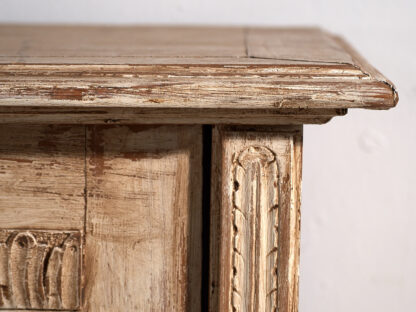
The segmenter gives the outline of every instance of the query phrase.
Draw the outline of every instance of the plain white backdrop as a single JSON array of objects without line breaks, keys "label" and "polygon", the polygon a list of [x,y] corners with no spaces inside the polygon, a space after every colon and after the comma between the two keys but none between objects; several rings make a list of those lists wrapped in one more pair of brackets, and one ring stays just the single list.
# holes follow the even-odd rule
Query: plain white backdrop
[{"label": "plain white backdrop", "polygon": [[408,312],[416,311],[416,81],[416,2],[411,0],[343,0],[256,1],[240,0],[156,0],[146,1],[120,0],[116,1],[102,0],[27,0],[0,0],[0,23],[22,23],[175,24],[242,25],[316,25],[342,35],[379,70],[396,84],[400,99],[398,106],[390,111],[350,110],[347,116],[335,118],[324,126],[305,126],[304,141],[304,170],[303,177],[300,312],[389,312],[393,311]]}]

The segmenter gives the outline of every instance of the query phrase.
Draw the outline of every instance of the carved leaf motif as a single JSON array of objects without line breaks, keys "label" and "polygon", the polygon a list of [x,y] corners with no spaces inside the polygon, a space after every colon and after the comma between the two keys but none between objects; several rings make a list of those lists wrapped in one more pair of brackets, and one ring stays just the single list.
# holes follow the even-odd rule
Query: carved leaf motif
[{"label": "carved leaf motif", "polygon": [[28,292],[25,281],[27,268],[26,264],[27,260],[35,245],[35,239],[31,234],[26,232],[17,234],[12,241],[10,249],[10,272],[12,277],[11,280],[11,289],[13,296],[15,307],[20,308],[24,308],[30,305],[29,300]]},{"label": "carved leaf motif", "polygon": [[10,298],[9,284],[8,271],[8,258],[9,258],[7,245],[4,243],[0,243],[0,306],[5,307],[11,307]]},{"label": "carved leaf motif", "polygon": [[77,309],[79,305],[80,233],[72,231],[68,232],[0,230],[0,309],[52,309],[56,310],[63,309]]},{"label": "carved leaf motif", "polygon": [[79,268],[80,252],[80,242],[74,237],[70,237],[64,242],[63,253],[62,265],[61,282],[61,289],[62,307],[65,309],[69,309],[72,307],[79,305],[78,299],[78,294],[79,276],[77,272]]},{"label": "carved leaf motif", "polygon": [[27,275],[28,281],[29,301],[31,307],[39,309],[43,308],[43,302],[45,301],[45,297],[43,281],[43,272],[39,269],[43,267],[44,261],[48,251],[48,246],[44,244],[39,244],[33,248],[32,247],[31,253],[29,256],[30,261],[27,262]]},{"label": "carved leaf motif", "polygon": [[278,237],[277,233],[278,215],[278,166],[276,156],[271,150],[265,147],[250,146],[239,153],[234,159],[233,176],[233,223],[234,227],[233,240],[233,248],[232,307],[235,312],[277,311],[277,251]]},{"label": "carved leaf motif", "polygon": [[47,307],[51,309],[57,309],[61,308],[61,303],[59,291],[60,277],[60,272],[62,261],[62,249],[58,247],[54,247],[52,250],[47,267],[46,274],[46,280],[45,284],[47,292]]}]

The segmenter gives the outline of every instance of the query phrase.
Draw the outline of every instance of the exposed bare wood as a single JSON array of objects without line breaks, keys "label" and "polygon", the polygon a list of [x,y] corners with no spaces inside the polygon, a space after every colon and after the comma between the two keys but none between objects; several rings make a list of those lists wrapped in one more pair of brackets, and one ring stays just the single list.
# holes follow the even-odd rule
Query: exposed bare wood
[{"label": "exposed bare wood", "polygon": [[[209,312],[296,312],[298,308],[298,285],[302,140],[302,124],[324,124],[335,116],[344,116],[349,108],[387,109],[396,105],[398,98],[394,85],[340,38],[316,28],[169,27],[155,26],[33,26],[1,25],[0,30],[0,191],[0,311],[202,311],[208,291]],[[202,210],[210,185],[211,191],[210,227],[202,229]],[[213,124],[211,169],[208,155],[202,155],[203,143],[210,145],[211,133],[207,130],[202,136],[202,124]],[[205,282],[203,266],[210,275],[209,286]],[[210,239],[209,261],[205,256]]]},{"label": "exposed bare wood", "polygon": [[91,126],[88,130],[87,182],[88,196],[85,271],[84,311],[113,311],[123,307],[123,311],[200,311],[201,255],[201,151],[201,126],[117,126],[113,127]]},{"label": "exposed bare wood", "polygon": [[82,229],[84,217],[84,169],[85,147],[85,131],[83,126],[24,125],[0,125],[0,228],[61,229]]},{"label": "exposed bare wood", "polygon": [[273,65],[187,65],[90,65],[28,65],[0,65],[0,105],[47,107],[61,106],[72,107],[138,107],[163,109],[168,108],[211,108],[222,109],[253,109],[310,108],[314,109],[337,108],[388,108],[394,106],[393,90],[387,84],[371,78],[368,74],[353,66],[344,64],[287,66],[280,67]]},{"label": "exposed bare wood", "polygon": [[[59,232],[55,231],[0,230],[0,256],[1,264],[0,268],[1,280],[0,309],[36,309],[73,310],[79,308],[80,284],[80,255],[81,237],[80,232],[72,231]],[[65,254],[62,262],[62,248],[69,246],[75,247],[70,254]]]},{"label": "exposed bare wood", "polygon": [[341,37],[337,36],[332,36],[333,40],[337,42],[342,48],[350,54],[356,67],[359,67],[370,76],[377,80],[382,82],[389,86],[393,91],[393,97],[394,103],[398,103],[399,97],[395,85],[388,79],[384,76],[375,68],[362,57],[348,42],[344,41]]},{"label": "exposed bare wood", "polygon": [[47,58],[52,57],[62,57],[62,62],[67,57],[83,57],[86,63],[97,57],[105,57],[108,61],[112,58],[131,57],[231,57],[245,56],[244,39],[243,29],[239,28],[202,27],[166,26],[127,26],[122,27],[106,26],[35,26],[1,25],[0,30],[0,38],[5,43],[0,46],[0,54],[11,62],[25,62],[33,57]]},{"label": "exposed bare wood", "polygon": [[275,311],[277,307],[277,261],[278,241],[277,232],[279,195],[278,178],[278,166],[275,153],[267,148],[258,144],[248,147],[233,156],[233,191],[232,195],[233,205],[233,223],[234,229],[232,237],[233,252],[232,305],[234,311]]},{"label": "exposed bare wood", "polygon": [[[0,107],[22,107],[53,108],[56,116],[62,108],[144,108],[162,112],[166,109],[172,109],[180,122],[180,114],[184,111],[186,124],[186,109],[204,110],[209,108],[216,117],[231,120],[241,118],[240,123],[251,123],[244,117],[248,110],[262,110],[266,124],[288,123],[291,119],[272,121],[281,109],[299,110],[293,117],[302,113],[299,109],[314,109],[318,110],[346,108],[357,108],[386,109],[397,104],[397,95],[393,85],[364,62],[341,41],[318,29],[202,28],[172,27],[34,27],[1,26],[0,39],[6,43],[0,50]],[[194,123],[210,122],[213,118],[205,111],[195,116]],[[324,122],[327,118],[310,120],[306,118],[299,122]],[[9,120],[20,117],[10,114],[2,118]],[[86,114],[80,113],[81,120],[92,119]],[[120,119],[120,116],[109,116],[110,119]],[[232,110],[234,118],[227,117]],[[164,122],[174,122],[168,118]],[[0,114],[7,114],[7,109]]]},{"label": "exposed bare wood", "polygon": [[65,309],[69,309],[79,306],[79,290],[80,280],[78,276],[73,273],[78,271],[80,267],[80,241],[74,236],[70,236],[64,243],[63,248],[61,276],[60,286],[60,290],[62,306]]},{"label": "exposed bare wood", "polygon": [[256,58],[275,59],[291,61],[302,61],[315,63],[320,62],[324,63],[347,64],[353,64],[353,60],[350,54],[345,50],[340,48],[339,44],[333,40],[329,34],[318,28],[252,28],[247,30],[246,45],[247,43],[247,53],[249,57]]},{"label": "exposed bare wood", "polygon": [[298,286],[298,272],[300,200],[301,152],[301,128],[286,127],[274,128],[242,128],[216,127],[214,133],[213,162],[212,221],[211,268],[210,311],[275,311],[290,312],[297,311]]}]

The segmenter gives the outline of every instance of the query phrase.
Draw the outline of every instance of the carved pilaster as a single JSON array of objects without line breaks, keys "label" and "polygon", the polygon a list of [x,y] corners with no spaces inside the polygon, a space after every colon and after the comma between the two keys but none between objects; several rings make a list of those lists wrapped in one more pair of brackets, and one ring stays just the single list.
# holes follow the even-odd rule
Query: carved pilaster
[{"label": "carved pilaster", "polygon": [[301,165],[302,128],[290,126],[284,127],[224,127],[215,127],[213,135],[213,155],[211,231],[211,251],[210,312],[232,312],[296,312],[298,297],[298,275]]},{"label": "carved pilaster", "polygon": [[278,168],[276,156],[270,149],[262,146],[250,146],[239,153],[234,159],[233,174],[233,250],[232,254],[233,268],[233,284],[232,306],[234,311],[275,311],[277,307],[277,270],[278,218]]}]

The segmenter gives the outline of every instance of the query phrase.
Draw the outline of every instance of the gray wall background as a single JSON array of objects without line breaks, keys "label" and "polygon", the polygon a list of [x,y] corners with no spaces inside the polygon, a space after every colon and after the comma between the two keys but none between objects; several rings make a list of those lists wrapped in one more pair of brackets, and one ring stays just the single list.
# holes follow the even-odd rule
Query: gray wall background
[{"label": "gray wall background", "polygon": [[374,111],[350,110],[347,116],[335,118],[328,124],[321,126],[306,126],[304,142],[304,172],[303,177],[300,312],[335,312],[365,311],[389,312],[394,311],[411,312],[416,310],[416,163],[415,155],[416,147],[416,2],[411,0],[346,0],[342,1],[326,0],[273,0],[209,0],[160,0],[144,1],[122,0],[59,0],[0,0],[0,23],[71,23],[130,24],[145,23],[168,24],[277,25],[317,25],[343,35],[374,65],[396,84],[400,98],[398,106],[390,111]]}]

